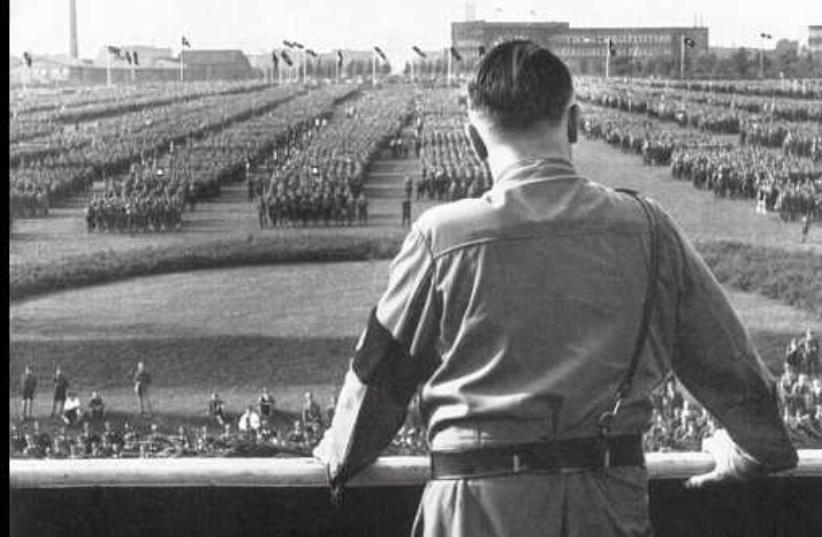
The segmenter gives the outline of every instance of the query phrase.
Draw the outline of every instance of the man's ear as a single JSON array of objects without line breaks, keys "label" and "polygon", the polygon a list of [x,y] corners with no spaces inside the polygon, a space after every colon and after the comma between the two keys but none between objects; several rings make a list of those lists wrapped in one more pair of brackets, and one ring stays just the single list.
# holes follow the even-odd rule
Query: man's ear
[{"label": "man's ear", "polygon": [[569,109],[568,122],[568,138],[569,144],[573,144],[577,143],[578,139],[579,117],[579,107],[577,104],[573,104]]},{"label": "man's ear", "polygon": [[480,160],[483,161],[487,160],[488,156],[487,148],[478,131],[474,125],[468,122],[465,127],[466,134],[474,151]]}]

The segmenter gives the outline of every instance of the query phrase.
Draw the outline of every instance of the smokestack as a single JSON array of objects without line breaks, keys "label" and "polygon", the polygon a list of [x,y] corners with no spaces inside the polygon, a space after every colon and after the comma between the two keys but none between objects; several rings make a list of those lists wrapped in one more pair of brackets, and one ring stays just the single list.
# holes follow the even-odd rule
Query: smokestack
[{"label": "smokestack", "polygon": [[77,23],[76,12],[76,0],[69,0],[69,14],[70,22],[69,20],[70,32],[70,44],[69,57],[72,59],[77,59],[78,57]]},{"label": "smokestack", "polygon": [[476,21],[476,0],[465,0],[465,21],[469,22]]}]

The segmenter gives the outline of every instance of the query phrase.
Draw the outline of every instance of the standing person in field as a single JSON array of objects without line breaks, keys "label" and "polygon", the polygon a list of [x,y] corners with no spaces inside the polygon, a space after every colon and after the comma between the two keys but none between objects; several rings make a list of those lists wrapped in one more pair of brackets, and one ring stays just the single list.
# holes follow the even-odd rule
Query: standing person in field
[{"label": "standing person in field", "polygon": [[67,395],[67,390],[69,386],[69,382],[59,366],[57,366],[52,381],[54,390],[53,399],[53,404],[51,413],[51,417],[62,415]]},{"label": "standing person in field", "polygon": [[332,425],[313,454],[327,466],[332,491],[338,496],[346,483],[379,455],[403,425],[409,403],[421,384],[420,411],[427,424],[432,479],[424,490],[412,533],[427,536],[646,536],[651,534],[642,434],[653,415],[649,395],[671,373],[725,428],[703,444],[717,462],[711,473],[689,479],[688,486],[750,477],[794,467],[798,458],[781,420],[772,378],[710,270],[660,206],[635,193],[615,191],[578,175],[572,163],[571,144],[576,143],[579,118],[569,70],[553,53],[527,40],[503,42],[483,57],[468,88],[469,101],[467,135],[478,157],[489,164],[495,185],[483,195],[432,208],[417,220],[391,266],[387,289],[372,312],[349,365]]},{"label": "standing person in field", "polygon": [[35,375],[31,366],[26,366],[20,380],[21,398],[21,419],[25,420],[33,417],[33,404],[37,383],[37,378]]},{"label": "standing person in field", "polygon": [[405,198],[402,202],[401,208],[402,212],[401,224],[403,227],[411,225],[411,202],[410,198]]},{"label": "standing person in field", "polygon": [[801,241],[802,243],[806,242],[807,236],[808,236],[811,224],[810,212],[805,213],[802,218]]},{"label": "standing person in field", "polygon": [[134,375],[134,391],[137,396],[141,415],[147,414],[151,415],[152,411],[149,388],[152,380],[150,374],[146,368],[143,361],[138,361],[137,365],[137,369]]}]

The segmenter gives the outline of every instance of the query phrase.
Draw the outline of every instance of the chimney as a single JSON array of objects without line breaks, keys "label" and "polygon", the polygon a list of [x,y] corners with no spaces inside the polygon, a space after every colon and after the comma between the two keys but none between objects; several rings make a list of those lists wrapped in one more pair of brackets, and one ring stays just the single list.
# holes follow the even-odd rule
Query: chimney
[{"label": "chimney", "polygon": [[69,55],[70,59],[77,59],[78,57],[77,23],[76,10],[76,0],[69,0],[69,8],[70,44]]}]

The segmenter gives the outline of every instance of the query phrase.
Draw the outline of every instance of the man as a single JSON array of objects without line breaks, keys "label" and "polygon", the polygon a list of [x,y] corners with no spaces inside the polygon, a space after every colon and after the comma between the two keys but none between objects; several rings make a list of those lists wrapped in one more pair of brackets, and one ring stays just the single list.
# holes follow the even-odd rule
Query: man
[{"label": "man", "polygon": [[301,412],[301,419],[303,427],[308,433],[318,433],[322,428],[322,413],[319,405],[313,400],[313,395],[310,391],[304,393],[304,401]]},{"label": "man", "polygon": [[660,207],[579,177],[571,164],[571,144],[576,141],[578,118],[569,71],[554,54],[528,41],[511,41],[497,46],[483,57],[469,89],[469,139],[479,157],[489,163],[495,185],[482,197],[434,207],[417,220],[391,267],[388,288],[372,313],[345,378],[333,423],[313,455],[326,464],[333,490],[338,496],[346,482],[373,461],[392,439],[419,384],[421,413],[426,418],[433,478],[425,489],[414,527],[414,535],[645,536],[651,532],[641,434],[651,417],[648,395],[672,370],[685,388],[715,415],[726,430],[704,445],[718,461],[712,473],[690,479],[690,487],[795,467],[797,457],[780,417],[771,378],[714,277]]},{"label": "man", "polygon": [[151,375],[146,369],[143,361],[138,361],[137,365],[137,369],[134,376],[134,391],[138,398],[140,413],[142,415],[146,414],[151,415],[152,410],[149,391],[149,387],[151,383]]},{"label": "man", "polygon": [[819,341],[814,337],[810,328],[807,328],[803,342],[804,360],[806,368],[806,373],[812,377],[819,377],[822,366],[820,363],[820,348]]},{"label": "man", "polygon": [[62,416],[64,423],[68,426],[72,426],[80,422],[81,414],[80,416],[81,408],[81,404],[79,399],[74,392],[68,394],[64,407]]},{"label": "man", "polygon": [[401,210],[402,208],[402,216],[401,223],[402,227],[409,226],[411,225],[411,201],[408,197],[402,201]]},{"label": "man", "polygon": [[69,382],[59,366],[57,365],[53,379],[54,395],[51,416],[58,416],[62,414],[65,403]]},{"label": "man", "polygon": [[217,393],[212,393],[209,402],[208,414],[215,419],[222,428],[226,423],[225,407],[223,402]]},{"label": "man", "polygon": [[91,421],[95,423],[99,422],[103,420],[104,414],[105,405],[101,397],[97,391],[92,391],[91,397],[88,404],[90,411],[90,417]]},{"label": "man", "polygon": [[248,405],[246,410],[239,419],[238,428],[240,432],[250,435],[256,435],[260,427],[260,417],[254,409],[252,405]]},{"label": "man", "polygon": [[31,366],[26,366],[20,382],[21,392],[21,417],[23,421],[33,417],[33,401],[37,384],[37,378],[34,374]]},{"label": "man", "polygon": [[258,399],[258,404],[260,417],[265,420],[270,420],[273,414],[273,410],[275,405],[275,401],[272,395],[269,394],[268,389],[264,387],[261,394]]}]

